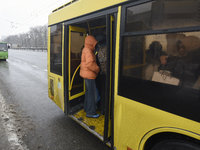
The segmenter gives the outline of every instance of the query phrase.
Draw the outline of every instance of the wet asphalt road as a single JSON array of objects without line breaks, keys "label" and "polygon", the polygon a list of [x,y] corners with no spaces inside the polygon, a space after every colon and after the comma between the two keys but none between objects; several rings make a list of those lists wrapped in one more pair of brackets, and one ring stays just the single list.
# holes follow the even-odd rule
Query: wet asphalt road
[{"label": "wet asphalt road", "polygon": [[[15,132],[18,137],[19,143],[22,145],[23,149],[27,149],[34,150],[38,149],[47,150],[45,149],[54,150],[111,150],[110,148],[84,128],[69,117],[64,115],[63,111],[55,104],[48,98],[48,94],[47,92],[48,88],[47,81],[47,53],[40,51],[27,51],[15,50],[9,49],[9,59],[6,61],[0,61],[0,89],[5,101],[6,109],[7,110],[0,110],[1,115],[0,120],[0,136],[5,138],[0,138],[0,149],[11,149],[13,145],[12,141],[8,142],[7,140],[7,133],[1,129],[3,123],[5,129],[9,121],[13,120],[13,127],[12,132]],[[10,114],[10,120],[5,118],[5,115],[3,115],[2,111],[5,113]],[[13,147],[14,150],[17,147]],[[1,107],[1,100],[0,105]]]}]

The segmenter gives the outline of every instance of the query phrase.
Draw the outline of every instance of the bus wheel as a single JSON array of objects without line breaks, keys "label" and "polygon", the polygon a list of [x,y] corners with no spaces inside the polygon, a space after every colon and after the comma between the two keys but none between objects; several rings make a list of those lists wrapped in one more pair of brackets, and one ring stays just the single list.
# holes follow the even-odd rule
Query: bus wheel
[{"label": "bus wheel", "polygon": [[181,140],[164,140],[154,145],[151,150],[200,150],[200,145],[195,144],[187,141]]}]

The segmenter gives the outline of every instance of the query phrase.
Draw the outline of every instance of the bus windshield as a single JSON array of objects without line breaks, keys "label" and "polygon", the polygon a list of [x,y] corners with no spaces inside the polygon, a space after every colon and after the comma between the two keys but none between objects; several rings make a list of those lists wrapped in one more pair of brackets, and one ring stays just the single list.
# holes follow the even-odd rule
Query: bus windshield
[{"label": "bus windshield", "polygon": [[0,43],[0,51],[8,51],[7,44],[5,43]]}]

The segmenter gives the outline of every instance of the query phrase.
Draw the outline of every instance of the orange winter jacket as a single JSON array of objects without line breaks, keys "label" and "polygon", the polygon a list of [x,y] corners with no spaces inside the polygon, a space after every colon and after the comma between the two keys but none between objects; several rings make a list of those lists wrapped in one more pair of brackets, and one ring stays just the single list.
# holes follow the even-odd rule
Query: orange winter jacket
[{"label": "orange winter jacket", "polygon": [[100,69],[97,64],[96,61],[95,55],[94,53],[95,47],[97,43],[97,41],[93,36],[89,35],[85,38],[85,45],[83,50],[82,51],[81,59],[80,74],[81,77],[87,79],[95,79],[97,76],[100,70]]}]

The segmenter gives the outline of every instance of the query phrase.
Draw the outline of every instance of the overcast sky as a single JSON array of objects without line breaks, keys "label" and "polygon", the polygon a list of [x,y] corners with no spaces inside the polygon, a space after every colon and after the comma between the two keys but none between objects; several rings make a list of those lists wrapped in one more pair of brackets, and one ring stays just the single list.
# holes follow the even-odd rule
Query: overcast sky
[{"label": "overcast sky", "polygon": [[29,31],[30,27],[34,27],[40,25],[44,25],[48,23],[48,16],[52,11],[54,9],[72,0],[0,0],[0,41],[4,36],[20,34],[21,33],[25,33]]}]

